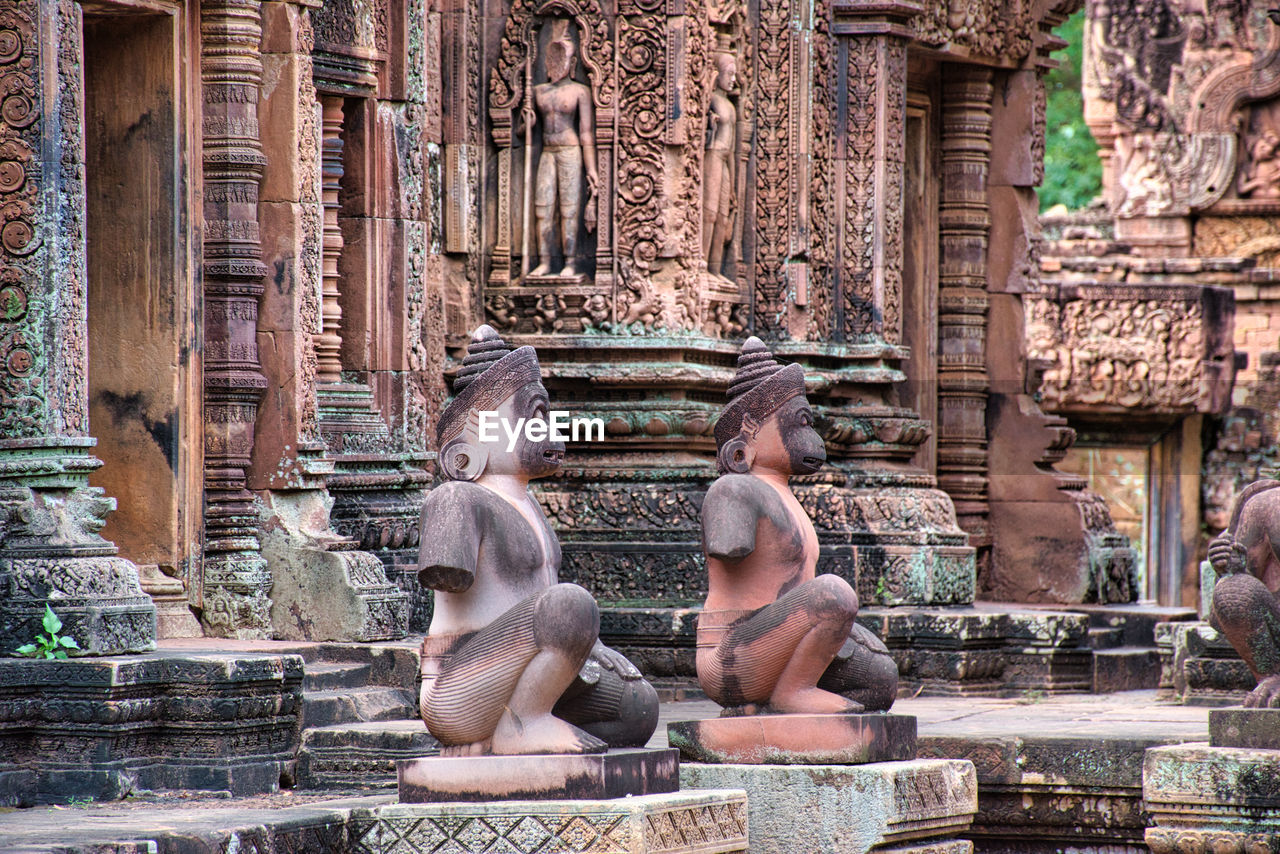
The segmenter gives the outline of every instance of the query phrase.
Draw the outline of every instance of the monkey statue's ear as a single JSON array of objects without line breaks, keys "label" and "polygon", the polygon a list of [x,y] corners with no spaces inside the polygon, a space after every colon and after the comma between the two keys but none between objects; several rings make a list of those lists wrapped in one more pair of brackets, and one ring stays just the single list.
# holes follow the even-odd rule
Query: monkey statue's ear
[{"label": "monkey statue's ear", "polygon": [[451,480],[474,481],[484,472],[487,462],[487,449],[480,443],[471,443],[463,436],[447,444],[439,453],[439,460],[446,476]]},{"label": "monkey statue's ear", "polygon": [[755,452],[752,443],[748,442],[741,433],[737,437],[724,443],[717,452],[717,465],[720,473],[748,473],[754,460]]}]

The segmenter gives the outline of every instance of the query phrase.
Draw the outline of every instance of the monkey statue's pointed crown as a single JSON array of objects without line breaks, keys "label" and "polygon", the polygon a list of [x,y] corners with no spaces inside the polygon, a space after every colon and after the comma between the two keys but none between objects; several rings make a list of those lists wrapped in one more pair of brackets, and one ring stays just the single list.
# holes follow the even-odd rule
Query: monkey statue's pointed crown
[{"label": "monkey statue's pointed crown", "polygon": [[745,341],[737,362],[737,371],[727,393],[729,401],[716,424],[715,435],[718,447],[738,436],[742,429],[744,418],[748,416],[759,425],[791,398],[805,393],[803,368],[798,364],[780,365],[766,346],[758,337],[752,336]]},{"label": "monkey statue's pointed crown", "polygon": [[491,326],[483,324],[472,333],[462,367],[453,380],[454,397],[442,414],[437,427],[438,444],[441,448],[462,433],[470,410],[495,410],[512,394],[524,385],[541,379],[540,370],[535,350],[530,346],[522,346],[512,350]]}]

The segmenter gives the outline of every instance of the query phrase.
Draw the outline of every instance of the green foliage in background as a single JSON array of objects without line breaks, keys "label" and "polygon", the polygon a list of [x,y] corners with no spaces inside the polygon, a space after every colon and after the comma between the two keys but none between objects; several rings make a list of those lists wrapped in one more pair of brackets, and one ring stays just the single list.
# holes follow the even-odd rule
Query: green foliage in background
[{"label": "green foliage in background", "polygon": [[1061,203],[1073,210],[1086,206],[1101,190],[1101,164],[1097,155],[1097,146],[1084,120],[1082,86],[1084,9],[1069,17],[1055,33],[1069,44],[1052,56],[1061,64],[1048,73],[1045,80],[1047,93],[1045,164],[1045,178],[1039,192],[1041,212]]}]

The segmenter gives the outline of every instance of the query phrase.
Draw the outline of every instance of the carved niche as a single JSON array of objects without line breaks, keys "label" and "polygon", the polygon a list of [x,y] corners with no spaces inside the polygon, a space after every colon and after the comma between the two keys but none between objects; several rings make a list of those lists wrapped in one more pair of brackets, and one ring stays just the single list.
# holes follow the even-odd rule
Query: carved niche
[{"label": "carved niche", "polygon": [[[523,332],[579,331],[612,318],[613,265],[611,231],[615,185],[613,123],[617,95],[613,44],[608,23],[597,0],[516,0],[506,23],[497,64],[489,83],[489,112],[498,159],[496,224],[486,306],[490,318],[502,329]],[[547,218],[554,257],[540,258],[538,226]],[[550,72],[567,59],[569,77],[552,81]],[[547,131],[569,144],[548,145]],[[525,115],[536,116],[532,129],[526,127]],[[594,172],[594,189],[587,176]]]},{"label": "carved niche", "polygon": [[[739,1],[675,5],[657,0],[620,0],[615,11],[605,11],[596,0],[516,0],[506,21],[488,88],[488,109],[497,156],[488,190],[496,195],[482,241],[488,266],[484,300],[487,319],[503,331],[535,334],[597,332],[624,334],[701,332],[714,337],[741,335],[747,325],[750,261],[743,256],[754,191],[749,170],[754,122],[752,59],[745,4]],[[564,41],[577,61],[566,83],[547,66],[565,54]],[[718,180],[717,208],[710,224],[705,216],[708,167]],[[578,134],[561,134],[550,163],[546,140],[548,117],[559,117],[553,133],[568,127]],[[708,271],[710,227],[720,239],[714,271]],[[588,109],[594,119],[594,150],[586,143],[583,116]],[[713,136],[709,111],[715,99],[723,125]],[[577,218],[581,222],[567,241],[565,224]],[[578,144],[585,161],[578,167],[578,152],[562,150]],[[535,122],[531,135],[524,128],[531,113]],[[571,106],[549,99],[554,90]],[[565,187],[575,192],[562,207]]]}]

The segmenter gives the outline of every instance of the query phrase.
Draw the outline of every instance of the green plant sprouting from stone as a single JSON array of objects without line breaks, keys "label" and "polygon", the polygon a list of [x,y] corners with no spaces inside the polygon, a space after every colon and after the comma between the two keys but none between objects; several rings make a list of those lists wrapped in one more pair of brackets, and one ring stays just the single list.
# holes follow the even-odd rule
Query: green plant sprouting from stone
[{"label": "green plant sprouting from stone", "polygon": [[78,643],[71,637],[58,635],[64,625],[46,602],[46,610],[42,620],[42,625],[47,634],[38,633],[35,642],[26,644],[14,650],[17,655],[49,659],[64,659],[68,658],[67,649],[79,649]]}]

